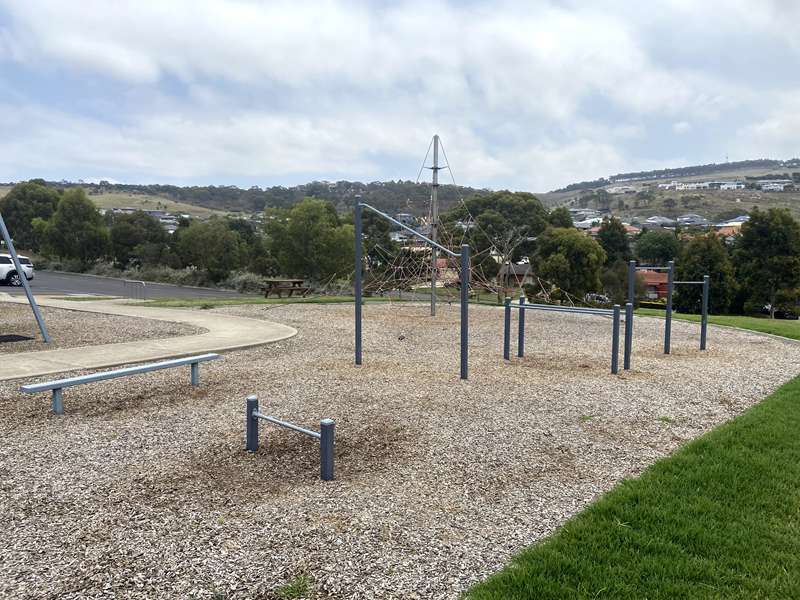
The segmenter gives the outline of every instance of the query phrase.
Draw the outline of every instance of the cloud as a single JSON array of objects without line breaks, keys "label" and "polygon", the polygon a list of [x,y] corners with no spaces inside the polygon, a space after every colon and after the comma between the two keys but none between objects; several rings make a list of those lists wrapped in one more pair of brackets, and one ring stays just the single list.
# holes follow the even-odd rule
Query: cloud
[{"label": "cloud", "polygon": [[[792,90],[747,85],[747,78],[726,69],[725,55],[772,62],[776,43],[787,56],[798,56],[800,47],[781,15],[780,3],[712,2],[701,6],[682,0],[663,3],[655,20],[653,10],[614,0],[589,4],[547,1],[458,2],[409,0],[394,3],[342,1],[173,0],[165,2],[83,0],[79,5],[53,0],[0,0],[0,84],[6,87],[3,123],[9,128],[0,145],[12,159],[1,167],[7,179],[34,176],[44,170],[70,178],[103,171],[123,180],[232,182],[259,179],[269,184],[304,177],[363,179],[413,177],[432,133],[441,133],[461,184],[541,190],[647,165],[664,166],[679,157],[706,163],[709,157],[682,147],[685,132],[728,144],[734,136],[767,145],[780,137],[767,133],[769,120],[792,118],[790,114],[768,112],[769,101]],[[770,41],[770,56],[760,56],[757,45],[730,47],[725,38]],[[800,88],[796,74],[783,74],[779,86]],[[705,38],[680,33],[706,29],[710,21],[715,25]],[[712,38],[715,46],[693,47]]]}]

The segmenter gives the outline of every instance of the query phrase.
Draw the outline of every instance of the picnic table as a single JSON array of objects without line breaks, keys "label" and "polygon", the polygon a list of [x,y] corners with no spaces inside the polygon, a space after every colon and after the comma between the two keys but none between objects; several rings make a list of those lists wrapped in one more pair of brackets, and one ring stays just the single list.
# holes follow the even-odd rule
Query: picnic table
[{"label": "picnic table", "polygon": [[287,297],[291,297],[295,294],[305,297],[312,288],[303,285],[305,281],[304,279],[265,279],[264,283],[261,287],[265,294],[266,299],[272,294],[277,294],[278,298],[282,298],[283,292],[287,292]]}]

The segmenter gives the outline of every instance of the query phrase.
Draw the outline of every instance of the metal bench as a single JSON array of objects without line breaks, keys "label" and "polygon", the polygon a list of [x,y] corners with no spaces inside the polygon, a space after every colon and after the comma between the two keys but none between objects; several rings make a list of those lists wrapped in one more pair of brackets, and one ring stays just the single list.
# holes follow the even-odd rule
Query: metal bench
[{"label": "metal bench", "polygon": [[218,359],[221,355],[214,353],[199,355],[120,369],[41,383],[24,385],[20,387],[21,391],[27,393],[38,393],[52,390],[52,409],[54,413],[60,415],[64,413],[62,393],[62,388],[80,385],[143,373],[190,365],[190,377],[191,385],[195,386],[199,385],[199,363]]}]

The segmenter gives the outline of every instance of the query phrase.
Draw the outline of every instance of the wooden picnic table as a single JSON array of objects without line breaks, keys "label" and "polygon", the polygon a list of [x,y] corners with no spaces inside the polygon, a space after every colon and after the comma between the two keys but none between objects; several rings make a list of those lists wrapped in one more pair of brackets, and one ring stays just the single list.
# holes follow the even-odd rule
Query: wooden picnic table
[{"label": "wooden picnic table", "polygon": [[264,280],[264,285],[260,287],[265,293],[265,298],[267,298],[273,293],[277,294],[278,298],[282,298],[283,291],[287,292],[287,297],[292,297],[294,293],[305,297],[309,292],[311,288],[303,285],[305,281],[304,279],[296,279],[292,278],[282,279],[271,278]]}]

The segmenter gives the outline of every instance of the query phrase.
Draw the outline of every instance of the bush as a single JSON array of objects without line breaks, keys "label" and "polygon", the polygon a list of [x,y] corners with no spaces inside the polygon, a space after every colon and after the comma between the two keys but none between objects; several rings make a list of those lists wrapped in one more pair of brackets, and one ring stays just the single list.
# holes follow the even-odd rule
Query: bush
[{"label": "bush", "polygon": [[261,291],[261,286],[265,285],[263,276],[247,271],[235,271],[226,279],[219,286],[234,289],[241,293],[257,293]]}]

